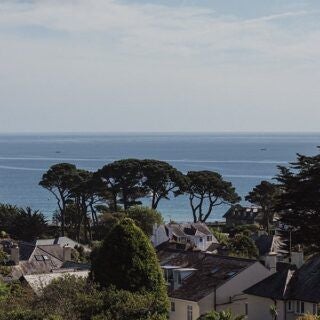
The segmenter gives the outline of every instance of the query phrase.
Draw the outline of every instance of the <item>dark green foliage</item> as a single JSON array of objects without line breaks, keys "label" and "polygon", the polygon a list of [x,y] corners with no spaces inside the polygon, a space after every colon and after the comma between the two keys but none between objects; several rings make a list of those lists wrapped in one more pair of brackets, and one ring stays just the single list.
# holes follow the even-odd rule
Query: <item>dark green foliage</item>
[{"label": "dark green foliage", "polygon": [[277,178],[280,184],[282,192],[280,196],[277,208],[282,214],[282,222],[292,230],[292,241],[293,245],[298,244],[302,244],[313,248],[318,251],[319,250],[320,236],[319,229],[320,231],[320,154],[315,156],[310,156],[298,155],[297,161],[287,168],[279,166],[280,172]]},{"label": "dark green foliage", "polygon": [[33,211],[30,207],[24,208],[19,208],[15,206],[4,204],[0,204],[0,217],[1,229],[15,239],[27,241],[31,241],[37,238],[45,236],[48,232],[48,226],[43,214],[37,210]]},{"label": "dark green foliage", "polygon": [[233,316],[231,312],[229,311],[222,311],[218,312],[214,311],[212,311],[208,313],[204,315],[203,315],[198,319],[201,320],[244,320],[245,318],[245,316]]},{"label": "dark green foliage", "polygon": [[184,189],[186,182],[185,176],[179,171],[166,162],[157,160],[147,159],[141,161],[141,168],[143,175],[143,185],[147,190],[151,196],[151,208],[156,209],[161,199],[168,199],[169,193],[177,191],[179,187]]},{"label": "dark green foliage", "polygon": [[253,189],[245,198],[245,200],[250,202],[261,207],[263,212],[264,218],[264,226],[268,233],[271,225],[272,224],[277,200],[280,194],[280,189],[278,185],[271,183],[267,181],[262,181],[260,184],[253,188]]},{"label": "dark green foliage", "polygon": [[67,276],[56,280],[43,290],[43,295],[35,299],[33,303],[33,309],[51,319],[86,320],[96,320],[100,319],[107,320],[165,320],[167,313],[166,304],[158,303],[159,297],[153,293],[134,293],[122,290],[116,290],[113,286],[105,290],[101,290],[94,284],[89,282],[84,279],[71,276]]},{"label": "dark green foliage", "polygon": [[105,165],[102,169],[98,170],[95,176],[100,178],[103,182],[105,186],[105,191],[111,194],[111,206],[114,211],[117,211],[119,204],[123,204],[124,209],[127,210],[130,206],[140,204],[142,203],[137,199],[144,197],[147,193],[146,189],[142,184],[142,178],[143,176],[141,164],[141,160],[135,159],[124,159]]},{"label": "dark green foliage", "polygon": [[130,218],[134,221],[136,225],[142,229],[147,236],[151,236],[152,235],[153,227],[155,224],[160,224],[164,223],[161,213],[153,209],[147,207],[139,206],[132,206],[127,212],[128,217]]},{"label": "dark green foliage", "polygon": [[0,204],[0,230],[10,234],[15,231],[14,230],[14,222],[17,218],[19,211],[19,207],[8,204]]},{"label": "dark green foliage", "polygon": [[53,194],[57,201],[58,206],[60,211],[61,221],[61,231],[63,237],[65,234],[65,213],[69,195],[70,197],[71,189],[75,186],[75,182],[77,175],[77,171],[76,166],[68,163],[62,163],[51,166],[50,168],[42,177],[42,179],[39,183],[39,185],[45,188]]},{"label": "dark green foliage", "polygon": [[166,288],[161,270],[154,250],[149,240],[139,227],[137,227],[131,219],[125,218],[111,230],[106,237],[95,258],[92,262],[92,278],[103,287],[115,286],[116,288],[135,292],[141,291],[156,292],[160,295],[165,295]]},{"label": "dark green foliage", "polygon": [[251,258],[257,258],[259,253],[257,248],[253,240],[247,236],[243,234],[238,234],[229,240],[229,242],[228,247],[230,251],[230,254],[233,255],[240,257]]},{"label": "dark green foliage", "polygon": [[210,171],[190,171],[187,175],[187,186],[180,189],[179,193],[184,193],[188,194],[191,208],[192,210],[194,222],[200,221],[205,222],[209,217],[212,212],[213,208],[222,204],[234,204],[241,200],[235,191],[235,189],[230,182],[225,181],[220,174]]},{"label": "dark green foliage", "polygon": [[43,214],[37,210],[33,210],[29,207],[25,208],[27,209],[20,208],[17,216],[13,223],[13,230],[11,231],[11,235],[13,238],[20,239],[26,241],[32,241],[38,238],[44,237],[48,231],[48,227],[47,222]]}]

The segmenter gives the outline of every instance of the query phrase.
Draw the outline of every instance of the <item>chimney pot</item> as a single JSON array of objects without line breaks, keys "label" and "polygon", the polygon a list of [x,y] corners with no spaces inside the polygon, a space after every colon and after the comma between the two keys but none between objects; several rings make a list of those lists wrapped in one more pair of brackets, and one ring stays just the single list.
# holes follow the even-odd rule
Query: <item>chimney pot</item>
[{"label": "chimney pot", "polygon": [[12,262],[16,265],[18,265],[20,260],[19,246],[18,245],[14,245],[11,247],[10,254],[10,258]]},{"label": "chimney pot", "polygon": [[71,261],[72,246],[71,248],[68,244],[64,246],[63,247],[63,262],[70,261]]}]

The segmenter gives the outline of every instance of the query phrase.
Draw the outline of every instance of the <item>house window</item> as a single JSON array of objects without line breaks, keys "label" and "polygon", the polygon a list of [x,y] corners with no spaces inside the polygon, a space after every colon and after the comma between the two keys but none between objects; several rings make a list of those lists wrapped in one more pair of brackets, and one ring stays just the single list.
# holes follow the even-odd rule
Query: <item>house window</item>
[{"label": "house window", "polygon": [[302,301],[296,301],[296,313],[299,314],[304,314],[305,309],[304,306],[304,302]]},{"label": "house window", "polygon": [[313,315],[318,315],[318,309],[317,304],[313,304]]},{"label": "house window", "polygon": [[181,284],[182,283],[182,279],[181,274],[182,273],[178,272],[178,284]]},{"label": "house window", "polygon": [[212,236],[207,236],[207,241],[210,242],[212,241]]},{"label": "house window", "polygon": [[187,320],[193,320],[193,311],[192,306],[188,305],[187,308]]},{"label": "house window", "polygon": [[199,238],[199,239],[200,244],[203,240],[203,238]]},{"label": "house window", "polygon": [[248,316],[248,303],[245,303],[245,315]]},{"label": "house window", "polygon": [[293,310],[293,304],[291,300],[287,301],[287,310],[288,312],[292,312]]},{"label": "house window", "polygon": [[171,302],[171,312],[175,312],[175,302]]}]

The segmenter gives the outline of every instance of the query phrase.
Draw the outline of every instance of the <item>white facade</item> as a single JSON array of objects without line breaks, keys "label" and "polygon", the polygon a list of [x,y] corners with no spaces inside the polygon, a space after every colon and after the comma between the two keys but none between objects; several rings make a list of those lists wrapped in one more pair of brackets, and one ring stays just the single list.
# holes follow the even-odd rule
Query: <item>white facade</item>
[{"label": "white facade", "polygon": [[166,230],[164,225],[159,225],[159,227],[156,223],[153,227],[153,233],[150,239],[154,247],[156,247],[165,242],[169,240],[169,238],[167,235]]},{"label": "white facade", "polygon": [[[171,306],[172,308],[172,302],[175,310],[170,310],[170,320],[189,320],[187,316],[187,312],[190,311],[190,306],[192,306],[192,320],[194,320],[201,316],[201,315],[213,310],[221,311],[222,310],[231,310],[234,314],[241,315],[245,315],[246,311],[246,304],[248,303],[247,296],[243,295],[243,291],[256,283],[270,276],[271,272],[258,261],[231,278],[208,295],[199,301],[192,301],[170,298]],[[269,320],[270,320],[270,312],[269,314]]]},{"label": "white facade", "polygon": [[247,295],[248,307],[248,320],[270,320],[270,307],[275,304],[277,311],[278,315],[277,320],[297,320],[301,315],[306,314],[317,314],[318,309],[318,305],[310,302],[296,301],[297,300],[287,301],[277,300],[275,301],[269,298]]}]

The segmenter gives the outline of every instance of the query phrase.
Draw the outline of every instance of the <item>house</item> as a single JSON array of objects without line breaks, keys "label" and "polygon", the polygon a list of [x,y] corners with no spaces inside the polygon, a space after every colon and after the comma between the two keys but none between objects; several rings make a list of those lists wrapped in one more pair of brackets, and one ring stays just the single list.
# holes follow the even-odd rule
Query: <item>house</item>
[{"label": "house", "polygon": [[246,314],[246,297],[242,292],[249,287],[271,275],[275,271],[264,266],[258,261],[249,259],[221,256],[199,251],[185,251],[170,249],[164,249],[157,252],[168,286],[168,293],[171,305],[170,314],[170,320],[177,320],[184,319],[189,320],[196,319],[201,315],[213,310],[222,310],[229,309],[236,314]]},{"label": "house", "polygon": [[319,314],[320,310],[320,256],[316,255],[303,264],[303,252],[300,251],[292,253],[291,260],[291,264],[286,264],[282,269],[265,279],[249,288],[244,291],[248,298],[248,320],[270,320],[270,305],[276,306],[278,315],[277,320],[295,320],[303,314]]},{"label": "house", "polygon": [[40,295],[43,289],[44,288],[48,285],[54,280],[64,277],[69,276],[73,276],[79,278],[87,278],[89,275],[89,270],[76,271],[74,270],[58,270],[50,273],[27,275],[23,275],[22,283],[28,286],[34,291],[36,295]]},{"label": "house", "polygon": [[263,220],[263,213],[261,208],[252,206],[253,207],[243,207],[240,205],[235,205],[230,208],[223,216],[226,220],[226,224],[228,227],[232,227],[240,225],[258,224],[262,224]]},{"label": "house", "polygon": [[87,246],[83,245],[67,237],[63,236],[64,237],[59,237],[48,239],[39,239],[34,242],[34,243],[36,246],[43,245],[53,245],[57,244],[61,246],[62,247],[67,245],[73,249],[76,247],[82,247],[85,249],[83,250],[89,252],[92,250]]},{"label": "house", "polygon": [[153,231],[151,236],[150,239],[154,247],[156,247],[168,241],[169,241],[168,233],[165,225],[159,225],[155,224],[153,227]]},{"label": "house", "polygon": [[10,251],[10,259],[13,264],[11,275],[12,279],[19,279],[23,275],[35,274],[48,273],[61,268],[66,261],[71,261],[71,254],[72,248],[68,246],[62,247],[58,244],[36,245],[32,243],[23,242],[21,241],[16,244],[12,244]]},{"label": "house", "polygon": [[213,245],[218,243],[217,239],[215,238],[213,234],[210,230],[205,223],[198,222],[196,223],[179,223],[172,223],[167,224],[166,228],[169,240],[172,241],[183,244],[188,244],[202,251],[206,251]]}]

